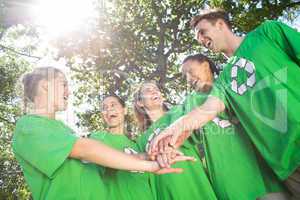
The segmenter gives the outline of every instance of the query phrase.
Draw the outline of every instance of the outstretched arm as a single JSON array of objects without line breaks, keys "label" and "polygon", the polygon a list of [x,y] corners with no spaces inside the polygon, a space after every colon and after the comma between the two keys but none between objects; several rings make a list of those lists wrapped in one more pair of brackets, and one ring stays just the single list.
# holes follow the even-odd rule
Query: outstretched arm
[{"label": "outstretched arm", "polygon": [[[168,173],[178,173],[182,171],[182,169],[174,168],[161,169],[156,161],[149,161],[143,160],[135,156],[126,154],[122,152],[112,148],[98,141],[86,138],[81,138],[76,141],[70,154],[69,157],[83,160],[98,164],[103,166],[122,170],[139,171],[151,172],[159,174]],[[193,160],[193,157],[181,156],[176,157],[173,162],[189,160]]]},{"label": "outstretched arm", "polygon": [[[191,112],[180,118],[153,139],[150,146],[150,151],[147,153],[151,154],[155,152],[159,152],[159,149],[166,148],[169,146],[178,147],[178,144],[182,144],[184,142],[178,140],[183,140],[190,136],[185,133],[191,133],[192,131],[200,128],[208,122],[215,118],[217,114],[225,110],[225,106],[223,102],[218,98],[213,96],[209,96],[205,103],[191,111]],[[186,137],[181,137],[184,133]],[[163,142],[165,140],[168,142]]]}]

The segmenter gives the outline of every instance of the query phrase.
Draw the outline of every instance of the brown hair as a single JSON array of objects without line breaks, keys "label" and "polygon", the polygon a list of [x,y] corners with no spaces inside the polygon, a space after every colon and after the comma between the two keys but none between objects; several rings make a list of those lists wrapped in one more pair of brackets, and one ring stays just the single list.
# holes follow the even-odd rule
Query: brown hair
[{"label": "brown hair", "polygon": [[119,96],[113,93],[111,93],[106,95],[105,95],[102,100],[102,103],[106,98],[113,97],[116,99],[117,99],[117,100],[121,105],[124,109],[126,106],[125,101]]},{"label": "brown hair", "polygon": [[182,63],[183,64],[190,60],[194,61],[198,61],[200,63],[207,62],[209,65],[209,67],[213,75],[219,75],[220,71],[212,61],[206,56],[202,54],[193,54],[195,55],[190,55],[185,58]]},{"label": "brown hair", "polygon": [[57,77],[60,74],[64,74],[62,71],[56,68],[52,67],[38,67],[40,68],[36,68],[31,72],[24,75],[23,74],[22,80],[23,88],[24,102],[25,112],[27,107],[28,102],[32,102],[33,104],[34,99],[37,94],[37,90],[39,82],[42,80],[49,80],[49,79]]},{"label": "brown hair", "polygon": [[[140,85],[134,94],[133,99],[133,107],[135,116],[140,130],[143,131],[147,130],[152,123],[152,121],[144,108],[139,106],[138,103],[138,101],[142,101],[142,89],[145,84],[149,84],[150,83],[155,85],[159,88],[158,84],[154,81],[146,81]],[[163,108],[165,111],[169,110],[167,105],[165,101],[163,104]]]},{"label": "brown hair", "polygon": [[192,19],[190,22],[190,26],[192,29],[196,29],[195,28],[201,20],[205,20],[204,19],[214,24],[218,19],[222,19],[226,24],[229,27],[227,28],[231,28],[231,24],[229,19],[229,15],[222,9],[216,8],[218,9],[215,9],[203,10],[200,15],[198,15],[192,18]]}]

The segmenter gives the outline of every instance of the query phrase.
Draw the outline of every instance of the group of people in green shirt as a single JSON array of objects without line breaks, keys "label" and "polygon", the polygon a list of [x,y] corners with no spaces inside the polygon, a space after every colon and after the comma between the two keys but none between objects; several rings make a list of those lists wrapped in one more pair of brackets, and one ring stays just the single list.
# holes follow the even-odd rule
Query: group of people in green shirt
[{"label": "group of people in green shirt", "polygon": [[300,90],[297,84],[297,76],[300,72],[300,33],[284,24],[276,21],[267,21],[242,38],[233,33],[226,13],[218,8],[206,11],[192,19],[191,24],[198,42],[214,52],[224,53],[228,60],[221,70],[208,58],[200,53],[186,57],[182,64],[182,72],[192,89],[182,104],[171,107],[167,105],[157,84],[152,81],[143,82],[134,94],[133,103],[134,111],[141,134],[134,142],[126,136],[126,119],[127,109],[123,100],[114,94],[106,95],[101,103],[101,113],[108,130],[95,130],[86,138],[77,137],[67,125],[55,119],[55,112],[66,110],[69,93],[65,75],[60,70],[51,67],[37,68],[23,77],[25,105],[30,106],[30,112],[19,119],[16,125],[13,140],[13,149],[35,200],[70,199],[86,200],[111,199],[143,199],[180,200],[184,199],[207,200],[215,199],[226,200],[277,200],[300,199],[300,111]]}]

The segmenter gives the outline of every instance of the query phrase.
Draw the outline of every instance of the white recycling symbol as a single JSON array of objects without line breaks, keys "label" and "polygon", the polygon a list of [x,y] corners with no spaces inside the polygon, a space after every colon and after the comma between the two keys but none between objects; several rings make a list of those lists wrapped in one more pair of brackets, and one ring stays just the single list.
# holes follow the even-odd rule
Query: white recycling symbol
[{"label": "white recycling symbol", "polygon": [[[240,95],[243,95],[248,89],[253,87],[254,86],[256,82],[255,71],[255,67],[253,63],[243,58],[241,58],[232,66],[231,73],[231,89],[236,93]],[[246,82],[242,83],[243,84],[238,84],[237,78],[238,76],[238,69],[241,69],[246,71],[247,73],[247,78]]]}]

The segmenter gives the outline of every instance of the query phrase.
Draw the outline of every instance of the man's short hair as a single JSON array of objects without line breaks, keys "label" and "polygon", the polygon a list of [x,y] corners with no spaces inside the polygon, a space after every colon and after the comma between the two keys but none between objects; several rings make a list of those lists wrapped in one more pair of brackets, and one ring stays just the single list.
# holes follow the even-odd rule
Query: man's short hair
[{"label": "man's short hair", "polygon": [[222,9],[216,8],[218,9],[215,9],[203,10],[200,15],[193,17],[190,23],[191,28],[194,29],[196,29],[195,28],[201,20],[205,20],[204,19],[214,24],[219,19],[223,20],[229,28],[231,28],[231,24],[229,19],[229,15]]}]

